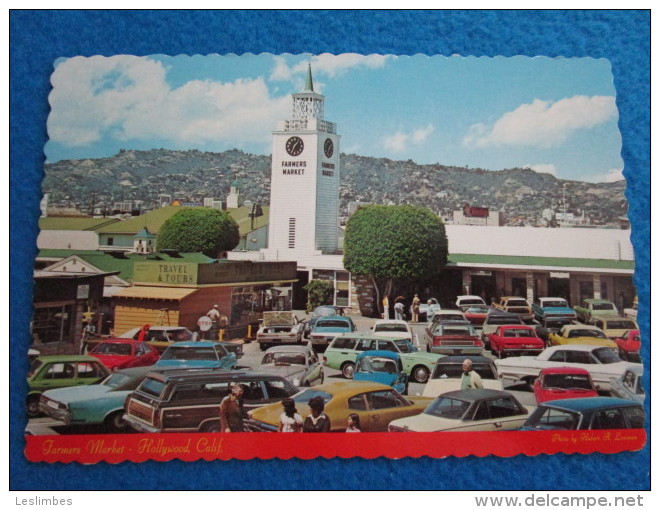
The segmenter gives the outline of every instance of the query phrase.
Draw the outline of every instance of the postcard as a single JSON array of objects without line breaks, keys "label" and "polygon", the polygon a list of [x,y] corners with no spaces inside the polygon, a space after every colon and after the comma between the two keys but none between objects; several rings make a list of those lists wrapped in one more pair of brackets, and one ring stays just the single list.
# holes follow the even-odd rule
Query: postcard
[{"label": "postcard", "polygon": [[589,58],[247,54],[238,55],[72,57],[54,62],[38,246],[26,409],[25,455],[32,462],[97,462],[338,457],[433,457],[636,451],[646,444],[642,358],[634,270],[615,90],[608,60]]}]

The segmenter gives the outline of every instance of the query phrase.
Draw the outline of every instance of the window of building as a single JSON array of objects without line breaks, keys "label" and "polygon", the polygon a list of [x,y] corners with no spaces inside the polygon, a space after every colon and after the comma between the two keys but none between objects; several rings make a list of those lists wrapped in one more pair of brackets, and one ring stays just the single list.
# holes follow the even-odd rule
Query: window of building
[{"label": "window of building", "polygon": [[289,218],[289,240],[288,247],[291,248],[295,248],[296,223],[296,219],[294,218]]},{"label": "window of building", "polygon": [[108,237],[107,240],[107,245],[109,246],[113,246],[114,244],[114,238],[112,237]]}]

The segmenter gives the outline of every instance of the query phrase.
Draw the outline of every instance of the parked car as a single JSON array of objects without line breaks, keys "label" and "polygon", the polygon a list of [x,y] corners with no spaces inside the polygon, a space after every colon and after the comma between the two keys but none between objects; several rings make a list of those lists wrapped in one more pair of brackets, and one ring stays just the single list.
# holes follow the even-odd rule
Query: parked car
[{"label": "parked car", "polygon": [[298,389],[285,379],[279,376],[252,371],[194,370],[173,370],[165,372],[149,374],[138,387],[126,400],[124,420],[134,429],[141,432],[219,432],[219,406],[223,398],[229,394],[231,385],[238,383],[245,385],[243,397],[244,409],[249,410],[274,402],[278,402],[297,393]]},{"label": "parked car", "polygon": [[598,328],[604,332],[607,337],[613,340],[622,336],[629,330],[639,330],[639,326],[635,320],[628,318],[624,318],[616,316],[604,316],[600,317],[591,318],[590,324]]},{"label": "parked car", "polygon": [[492,305],[496,308],[506,312],[518,315],[524,322],[529,323],[533,322],[534,316],[530,303],[524,298],[517,296],[502,296],[500,300]]},{"label": "parked car", "polygon": [[597,430],[620,429],[636,429],[644,427],[645,415],[643,408],[639,403],[629,400],[612,397],[592,397],[550,401],[540,404],[527,420],[521,430],[527,431],[544,430]]},{"label": "parked car", "polygon": [[525,381],[531,385],[538,376],[540,371],[545,368],[556,367],[575,367],[582,368],[588,371],[594,383],[598,385],[600,392],[610,392],[610,378],[620,376],[625,370],[639,364],[622,361],[617,354],[607,347],[588,345],[569,344],[549,347],[536,357],[528,356],[515,357],[495,360],[500,376],[506,379]]},{"label": "parked car", "polygon": [[352,320],[348,317],[335,315],[333,316],[327,316],[319,317],[313,326],[310,335],[310,341],[313,346],[324,348],[338,335],[342,333],[349,333],[354,332],[356,328]]},{"label": "parked car", "polygon": [[[192,332],[185,327],[179,326],[150,326],[146,335],[148,343],[156,348],[160,353],[164,352],[173,342],[190,341],[192,338]],[[135,340],[139,338],[141,328],[137,327],[125,332],[118,337],[121,338],[131,338]],[[87,344],[94,344],[93,339]]]},{"label": "parked car", "polygon": [[[56,389],[45,391],[41,396],[39,403],[39,409],[42,413],[62,422],[66,425],[103,425],[106,433],[113,433],[124,432],[130,428],[127,423],[123,420],[125,400],[150,373],[159,370],[152,366],[139,367],[123,369],[114,372],[97,384]],[[163,367],[160,371],[169,370]]]},{"label": "parked car", "polygon": [[569,305],[565,298],[558,297],[538,297],[532,304],[532,308],[535,320],[541,323],[547,319],[551,320],[556,319],[569,321],[573,321],[577,319],[577,314]]},{"label": "parked car", "polygon": [[179,342],[169,347],[162,355],[156,366],[175,366],[181,368],[221,368],[229,370],[235,368],[237,360],[235,354],[228,352],[226,348],[218,342],[210,341],[193,341],[189,342]]},{"label": "parked car", "polygon": [[26,403],[28,417],[39,416],[39,401],[42,393],[48,390],[73,386],[80,386],[93,384],[98,382],[111,372],[96,358],[83,355],[59,355],[57,356],[39,356],[32,363],[28,373],[27,382],[29,387]]},{"label": "parked car", "polygon": [[296,316],[290,311],[272,311],[268,312],[263,312],[263,318],[256,334],[256,338],[261,350],[265,350],[270,346],[284,344],[299,344],[302,342],[303,328],[304,324],[300,322]]},{"label": "parked car", "polygon": [[493,360],[484,356],[478,355],[464,355],[462,356],[446,356],[439,359],[429,380],[426,384],[422,394],[423,396],[435,398],[442,394],[447,392],[461,389],[461,379],[463,372],[462,364],[467,359],[472,360],[472,368],[481,378],[483,387],[487,389],[503,390],[503,384],[498,374],[497,369]]},{"label": "parked car", "polygon": [[244,354],[243,349],[243,344],[229,341],[216,342],[221,345],[229,352],[234,354],[238,360],[242,358]]},{"label": "parked car", "polygon": [[574,309],[580,322],[587,324],[594,318],[600,316],[604,316],[619,315],[619,312],[614,303],[610,301],[602,299],[584,299],[580,305],[574,307]]},{"label": "parked car", "polygon": [[461,311],[457,310],[446,309],[442,309],[436,311],[432,317],[430,322],[435,323],[445,321],[461,321],[468,322],[464,315]]},{"label": "parked car", "polygon": [[558,367],[556,368],[548,368],[542,369],[538,377],[533,384],[533,390],[537,404],[547,401],[574,398],[598,397],[598,389],[593,383],[588,371],[575,367]]},{"label": "parked car", "polygon": [[303,334],[304,338],[309,338],[312,328],[320,317],[324,317],[338,315],[342,315],[343,311],[340,307],[332,305],[322,305],[315,308],[310,318],[304,323],[303,330]]},{"label": "parked car", "polygon": [[624,308],[623,312],[624,316],[630,318],[634,320],[637,320],[638,312],[638,296],[634,296],[636,297],[633,300],[633,304],[631,308]]},{"label": "parked car", "polygon": [[472,325],[479,326],[483,325],[486,319],[491,308],[485,305],[474,305],[465,308],[463,312],[465,319],[469,321]]},{"label": "parked car", "polygon": [[485,301],[480,296],[472,295],[461,295],[457,297],[455,304],[459,310],[464,311],[468,308],[472,306],[486,306]]},{"label": "parked car", "polygon": [[390,351],[365,351],[357,355],[356,364],[353,380],[358,381],[369,381],[387,385],[393,387],[395,390],[404,395],[408,393],[408,376],[404,370],[402,361],[398,353]]},{"label": "parked car", "polygon": [[381,337],[365,333],[342,334],[335,338],[325,351],[323,358],[324,365],[337,370],[341,370],[345,378],[352,378],[355,368],[356,358],[360,352],[372,350],[384,350],[398,353],[401,357],[405,371],[413,381],[424,384],[428,379],[438,359],[443,356],[437,354],[422,352],[405,338],[398,339]]},{"label": "parked car", "polygon": [[505,325],[497,327],[496,331],[489,335],[490,351],[499,358],[503,358],[512,355],[536,355],[543,351],[545,347],[545,342],[537,336],[535,327],[527,325]]},{"label": "parked car", "polygon": [[595,345],[607,347],[618,353],[618,348],[615,342],[607,338],[604,332],[595,326],[580,324],[571,324],[563,326],[557,333],[550,333],[548,337],[548,345],[555,345],[577,344],[584,345]]},{"label": "parked car", "polygon": [[643,367],[640,365],[634,366],[626,370],[620,378],[610,378],[610,391],[613,396],[638,402],[643,405],[645,398],[645,394],[642,383],[643,373]]},{"label": "parked car", "polygon": [[388,428],[389,432],[421,432],[458,431],[463,432],[509,430],[515,430],[520,428],[528,417],[528,411],[512,394],[502,391],[486,389],[468,389],[448,392],[441,395],[436,399],[419,415],[395,420],[390,423]]},{"label": "parked car", "polygon": [[110,370],[153,365],[157,362],[161,355],[159,351],[154,347],[144,342],[140,342],[130,339],[108,339],[96,345],[89,353],[89,355],[97,358]]},{"label": "parked car", "polygon": [[[324,411],[330,420],[331,432],[343,432],[346,428],[348,415],[354,413],[359,415],[362,432],[380,432],[387,431],[387,426],[392,420],[421,413],[432,400],[424,397],[405,397],[389,386],[372,382],[338,381],[303,390],[293,397],[298,411],[303,417],[310,413],[308,403],[311,398],[321,396],[325,403]],[[256,432],[274,432],[278,430],[279,418],[282,412],[282,404],[276,403],[248,412],[249,418],[246,422],[246,429]]]},{"label": "parked car", "polygon": [[465,321],[443,321],[438,323],[432,322],[426,327],[424,333],[424,338],[426,345],[427,352],[441,354],[481,354],[484,344],[472,325]]},{"label": "parked car", "polygon": [[641,358],[640,354],[641,346],[641,342],[640,331],[638,329],[626,331],[621,337],[615,339],[619,352],[620,357],[624,360],[641,363]]},{"label": "parked car", "polygon": [[414,336],[411,326],[406,321],[400,320],[390,320],[380,319],[382,320],[377,320],[371,328],[371,333],[380,336],[396,338],[407,338],[412,344]]},{"label": "parked car", "polygon": [[315,384],[323,384],[324,378],[324,374],[322,366],[315,351],[309,346],[286,345],[271,347],[263,355],[258,371],[266,373],[272,373],[283,377],[296,386],[300,387]]},{"label": "parked car", "polygon": [[491,309],[482,325],[481,337],[485,348],[490,349],[489,340],[490,335],[500,326],[505,325],[524,325],[525,323],[521,317],[515,314],[508,313],[497,309]]}]

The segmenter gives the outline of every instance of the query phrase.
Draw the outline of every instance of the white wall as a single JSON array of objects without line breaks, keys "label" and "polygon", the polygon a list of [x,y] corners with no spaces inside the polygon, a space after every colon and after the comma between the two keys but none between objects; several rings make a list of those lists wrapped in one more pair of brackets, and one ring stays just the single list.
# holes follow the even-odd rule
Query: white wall
[{"label": "white wall", "polygon": [[60,249],[83,250],[99,250],[99,244],[98,233],[91,231],[55,230],[42,230],[37,237],[37,245],[38,249]]}]

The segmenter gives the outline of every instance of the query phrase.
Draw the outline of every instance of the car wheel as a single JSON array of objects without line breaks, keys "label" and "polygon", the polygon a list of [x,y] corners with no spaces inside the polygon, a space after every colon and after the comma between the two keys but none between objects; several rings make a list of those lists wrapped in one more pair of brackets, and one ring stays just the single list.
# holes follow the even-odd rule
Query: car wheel
[{"label": "car wheel", "polygon": [[200,429],[200,432],[207,433],[218,433],[220,428],[220,424],[218,421],[214,421],[216,422],[207,423],[203,425]]},{"label": "car wheel", "polygon": [[532,376],[528,376],[521,379],[529,386],[529,387],[533,389],[533,385],[536,379],[537,378]]},{"label": "car wheel", "polygon": [[123,420],[124,410],[118,411],[110,415],[105,419],[104,424],[105,431],[108,433],[118,433],[125,432],[129,430],[129,425]]},{"label": "car wheel", "polygon": [[32,395],[27,398],[26,407],[27,413],[29,418],[34,418],[40,415],[39,407],[39,403],[40,395]]},{"label": "car wheel", "polygon": [[354,374],[355,370],[355,364],[351,362],[345,362],[341,367],[342,374],[345,378],[349,379],[353,379]]},{"label": "car wheel", "polygon": [[268,346],[268,345],[264,343],[260,343],[259,346],[261,351],[263,351],[267,350]]},{"label": "car wheel", "polygon": [[414,381],[418,383],[425,384],[428,380],[430,375],[430,371],[424,366],[419,365],[413,368],[412,374]]}]

